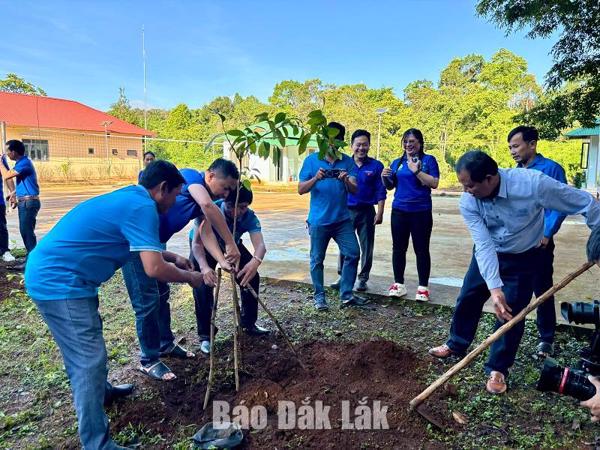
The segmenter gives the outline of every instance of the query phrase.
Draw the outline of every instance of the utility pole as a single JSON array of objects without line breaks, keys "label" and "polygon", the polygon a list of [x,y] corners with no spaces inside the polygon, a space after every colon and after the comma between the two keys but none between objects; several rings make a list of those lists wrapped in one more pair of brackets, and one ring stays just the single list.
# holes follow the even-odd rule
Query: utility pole
[{"label": "utility pole", "polygon": [[142,26],[142,46],[143,68],[143,82],[144,104],[144,129],[147,129],[147,94],[146,71],[146,63],[145,40],[145,33],[144,26]]}]

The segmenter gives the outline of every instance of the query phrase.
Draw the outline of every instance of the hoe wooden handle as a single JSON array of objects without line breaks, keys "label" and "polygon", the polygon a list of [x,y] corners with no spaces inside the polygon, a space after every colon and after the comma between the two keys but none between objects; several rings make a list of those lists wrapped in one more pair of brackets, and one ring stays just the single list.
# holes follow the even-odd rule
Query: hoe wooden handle
[{"label": "hoe wooden handle", "polygon": [[410,410],[413,410],[430,396],[436,390],[445,383],[453,376],[472,362],[475,358],[507,332],[515,326],[519,322],[525,319],[526,316],[555,293],[567,285],[576,278],[594,265],[594,262],[587,262],[553,286],[541,296],[535,299],[525,308],[518,314],[499,328],[472,351],[435,381],[420,394],[410,401]]}]

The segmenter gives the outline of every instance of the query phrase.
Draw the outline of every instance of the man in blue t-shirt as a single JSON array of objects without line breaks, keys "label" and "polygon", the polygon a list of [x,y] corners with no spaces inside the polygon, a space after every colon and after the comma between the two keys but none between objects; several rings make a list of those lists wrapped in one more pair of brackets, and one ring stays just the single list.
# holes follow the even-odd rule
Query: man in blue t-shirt
[{"label": "man in blue t-shirt", "polygon": [[[559,164],[537,152],[537,143],[539,139],[538,131],[534,127],[526,126],[519,126],[510,131],[507,139],[511,155],[517,163],[517,167],[538,170],[554,179],[566,184],[567,182],[564,170]],[[553,237],[559,230],[566,215],[560,212],[546,209],[544,213],[544,235],[540,243],[539,267],[534,284],[534,293],[537,298],[553,286],[553,265],[555,244]],[[538,355],[543,357],[553,355],[553,345],[556,327],[556,315],[554,298],[553,296],[537,308],[537,323],[540,339],[537,349]]]},{"label": "man in blue t-shirt", "polygon": [[[224,243],[220,237],[216,236],[212,228],[197,222],[190,233],[191,259],[196,269],[201,271],[207,281],[205,285],[193,290],[198,331],[201,351],[206,354],[210,353],[210,328],[212,309],[214,300],[212,286],[217,279],[214,270],[218,261],[222,268],[228,268],[228,264],[222,252]],[[242,288],[248,285],[252,286],[255,292],[259,293],[260,277],[257,271],[265,256],[266,249],[260,223],[255,213],[249,207],[253,199],[253,192],[240,185],[237,213],[237,221],[235,239],[241,254],[240,264],[241,268],[236,276]],[[247,290],[243,289],[241,293],[241,326],[246,333],[254,336],[268,334],[268,330],[257,325],[258,304],[253,295]],[[233,221],[235,210],[236,193],[234,190],[226,200],[217,202],[227,222],[229,229],[233,231]],[[241,236],[248,232],[254,251],[252,255],[242,242]]]},{"label": "man in blue t-shirt", "polygon": [[[98,289],[101,284],[109,279],[128,259],[131,253],[139,254],[145,274],[164,282],[185,282],[196,288],[203,283],[202,274],[191,269],[187,259],[163,250],[158,234],[159,212],[166,212],[174,203],[184,181],[174,164],[163,161],[157,161],[148,167],[142,184],[130,186],[85,201],[66,214],[46,235],[30,254],[25,272],[26,289],[49,328],[61,352],[72,390],[78,421],[79,435],[84,449],[121,449],[110,437],[108,423],[103,407],[108,398],[131,392],[131,385],[122,392],[107,383],[107,354],[102,332],[102,323],[99,313]],[[156,377],[165,372],[158,364],[153,370]]]},{"label": "man in blue t-shirt", "polygon": [[[39,189],[36,172],[33,164],[29,157],[25,155],[25,147],[22,141],[18,140],[10,140],[6,142],[6,153],[2,157],[2,164],[0,164],[0,171],[5,181],[16,177],[16,190],[10,193],[9,202],[13,205],[18,204],[19,228],[22,239],[28,254],[34,249],[37,243],[35,232],[36,219],[40,208]],[[6,154],[12,160],[17,162],[12,170],[6,170]],[[21,270],[25,267],[21,265],[12,267]]]},{"label": "man in blue t-shirt", "polygon": [[[299,176],[298,193],[302,195],[311,192],[309,212],[307,221],[310,235],[310,269],[314,290],[314,305],[317,310],[328,310],[328,305],[325,297],[323,263],[329,241],[333,238],[338,245],[340,253],[344,258],[340,281],[340,298],[343,306],[362,305],[366,301],[353,295],[352,291],[356,276],[360,251],[347,205],[347,193],[357,193],[356,172],[357,168],[352,158],[342,153],[340,159],[336,155],[336,149],[330,148],[322,160],[317,153],[311,154],[304,161]],[[338,130],[335,140],[344,141],[345,127],[338,123],[330,122],[327,127]]]},{"label": "man in blue t-shirt", "polygon": [[[0,173],[0,254],[4,262],[11,262],[15,260],[9,250],[9,236],[7,226],[6,213],[7,213],[5,200],[3,192],[3,179]],[[10,179],[5,181],[9,192],[14,191],[14,181]],[[0,162],[6,171],[10,171],[10,168],[3,158]]]},{"label": "man in blue t-shirt", "polygon": [[[143,270],[139,254],[133,253],[123,268],[123,275],[136,318],[136,329],[140,346],[141,371],[152,378],[167,381],[175,379],[175,374],[160,361],[160,357],[174,357],[182,359],[194,358],[195,354],[187,350],[177,343],[171,329],[171,321],[169,300],[170,292],[168,284],[151,278]],[[181,169],[180,173],[184,180],[184,184],[172,208],[159,216],[159,240],[165,246],[170,238],[189,224],[192,220],[204,217],[214,227],[225,242],[226,258],[234,266],[238,263],[240,254],[220,209],[212,201],[227,197],[235,188],[239,179],[239,173],[234,163],[218,157],[204,173],[193,169]],[[153,375],[150,369],[160,363],[167,370],[158,378]],[[146,174],[145,170],[141,180],[143,184]],[[189,268],[193,267],[188,259]]]}]

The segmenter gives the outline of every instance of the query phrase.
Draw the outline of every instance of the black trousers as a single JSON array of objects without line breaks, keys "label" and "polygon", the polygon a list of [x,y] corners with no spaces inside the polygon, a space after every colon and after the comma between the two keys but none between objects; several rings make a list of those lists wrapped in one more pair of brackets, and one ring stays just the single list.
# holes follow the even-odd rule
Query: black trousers
[{"label": "black trousers", "polygon": [[[203,284],[202,286],[193,289],[193,293],[198,334],[200,340],[210,340],[210,324],[212,311],[214,300],[213,288]],[[258,308],[258,303],[251,293],[244,289],[241,289],[241,326],[244,328],[250,328],[254,326],[257,320]],[[241,269],[252,259],[252,255],[244,245],[240,242],[238,248],[241,254],[240,263]],[[258,273],[250,280],[250,284],[257,294],[259,292],[260,278]],[[217,264],[216,260],[207,252],[206,256],[209,266],[214,269]],[[190,259],[193,263],[196,270],[199,270],[199,264],[190,251]]]},{"label": "black trousers", "polygon": [[[9,244],[9,238],[7,226],[6,211],[6,205],[2,204],[0,207],[0,256],[4,254],[8,250]],[[0,183],[2,182],[0,179]]]},{"label": "black trousers", "polygon": [[404,284],[404,275],[406,264],[406,253],[408,248],[409,238],[412,237],[413,248],[415,252],[419,282],[420,286],[428,286],[429,279],[431,268],[431,261],[429,249],[431,235],[433,224],[432,211],[407,212],[393,209],[391,216],[391,226],[393,245],[392,259],[395,283]]},{"label": "black trousers", "polygon": [[[539,249],[539,266],[534,281],[534,293],[536,297],[540,296],[553,286],[553,265],[555,244],[551,238],[546,248]],[[554,295],[538,307],[537,312],[537,324],[540,340],[552,344],[554,340],[556,325],[556,313],[555,308]]]},{"label": "black trousers", "polygon": [[[446,343],[454,352],[461,354],[466,353],[475,336],[484,305],[490,296],[490,292],[481,274],[474,254],[455,305],[450,332],[450,337]],[[534,277],[539,265],[539,249],[533,249],[517,254],[498,253],[500,276],[504,285],[502,289],[507,303],[512,310],[511,315],[515,316],[529,304],[534,290]],[[488,360],[485,365],[485,370],[488,374],[492,371],[498,371],[507,376],[509,368],[513,365],[521,338],[525,328],[525,322],[521,321],[491,346]],[[495,329],[499,328],[504,323],[497,320]]]}]

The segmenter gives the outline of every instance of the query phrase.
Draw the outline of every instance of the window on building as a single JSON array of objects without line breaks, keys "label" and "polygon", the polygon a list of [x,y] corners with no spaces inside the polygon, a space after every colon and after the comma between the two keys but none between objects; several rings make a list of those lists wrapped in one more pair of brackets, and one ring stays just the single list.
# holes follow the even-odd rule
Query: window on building
[{"label": "window on building", "polygon": [[88,148],[88,155],[94,155],[94,148]]},{"label": "window on building", "polygon": [[23,139],[23,143],[25,147],[25,153],[30,159],[40,161],[47,161],[49,158],[49,151],[48,140],[27,139]]},{"label": "window on building", "polygon": [[118,155],[118,150],[116,149],[112,149],[112,155]]},{"label": "window on building", "polygon": [[127,150],[127,156],[137,157],[138,155],[137,150],[133,150],[129,149],[131,150]]}]

